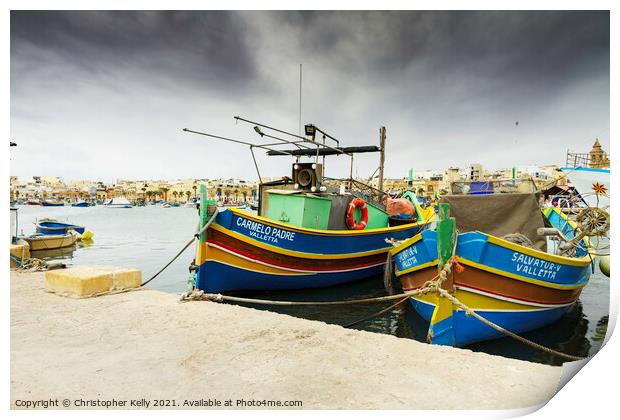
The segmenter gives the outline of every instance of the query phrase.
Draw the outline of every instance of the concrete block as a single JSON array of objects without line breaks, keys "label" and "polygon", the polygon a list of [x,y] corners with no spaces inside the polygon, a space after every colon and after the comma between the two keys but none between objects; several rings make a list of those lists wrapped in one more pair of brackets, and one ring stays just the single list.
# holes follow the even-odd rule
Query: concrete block
[{"label": "concrete block", "polygon": [[88,297],[101,293],[140,287],[141,281],[141,271],[137,269],[105,266],[83,266],[60,270],[49,271],[45,273],[45,285],[47,291],[65,296],[81,298]]},{"label": "concrete block", "polygon": [[[21,260],[30,257],[29,247],[27,243],[19,244],[14,245],[12,244],[10,248],[10,255]],[[10,268],[17,268],[18,264],[11,258],[10,261]]]}]

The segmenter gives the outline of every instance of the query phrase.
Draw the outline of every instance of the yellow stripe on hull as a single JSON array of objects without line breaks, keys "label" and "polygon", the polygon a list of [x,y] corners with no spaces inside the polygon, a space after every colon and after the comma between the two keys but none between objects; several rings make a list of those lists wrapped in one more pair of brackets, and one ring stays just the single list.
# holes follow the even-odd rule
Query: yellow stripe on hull
[{"label": "yellow stripe on hull", "polygon": [[292,269],[280,268],[250,259],[239,256],[225,251],[214,246],[209,246],[207,243],[204,248],[208,248],[208,258],[206,258],[202,261],[215,261],[245,270],[274,275],[304,275],[313,274],[316,272],[310,271],[304,271]]}]

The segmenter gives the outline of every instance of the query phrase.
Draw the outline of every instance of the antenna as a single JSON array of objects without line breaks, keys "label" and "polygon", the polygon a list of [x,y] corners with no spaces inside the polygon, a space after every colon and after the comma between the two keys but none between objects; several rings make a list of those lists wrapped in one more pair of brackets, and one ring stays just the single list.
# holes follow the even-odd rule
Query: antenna
[{"label": "antenna", "polygon": [[298,133],[301,137],[302,134],[301,127],[301,123],[302,103],[302,65],[300,62],[299,75],[299,118]]}]

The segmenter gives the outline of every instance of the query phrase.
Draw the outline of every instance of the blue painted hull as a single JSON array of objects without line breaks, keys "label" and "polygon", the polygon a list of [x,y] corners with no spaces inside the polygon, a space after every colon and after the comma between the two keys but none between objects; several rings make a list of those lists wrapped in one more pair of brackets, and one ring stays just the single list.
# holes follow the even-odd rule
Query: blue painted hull
[{"label": "blue painted hull", "polygon": [[318,273],[296,276],[276,275],[256,272],[237,267],[230,266],[219,262],[211,261],[202,265],[199,269],[209,273],[208,278],[204,277],[197,283],[197,288],[210,293],[215,293],[232,290],[241,291],[272,290],[287,290],[328,287],[344,284],[379,275],[383,272],[383,266],[371,267],[367,269],[344,273]]},{"label": "blue painted hull", "polygon": [[67,234],[68,230],[73,230],[80,234],[83,234],[85,230],[85,227],[58,222],[39,222],[36,226],[36,232],[40,234],[46,235],[50,235]]},{"label": "blue painted hull", "polygon": [[392,228],[363,231],[331,231],[300,228],[267,219],[239,210],[226,210],[218,214],[215,222],[207,231],[205,243],[199,243],[197,261],[199,266],[196,288],[212,293],[229,291],[301,289],[327,287],[357,281],[382,273],[390,246],[386,239],[404,240],[427,228],[430,223],[404,225]]},{"label": "blue painted hull", "polygon": [[[452,317],[434,325],[433,344],[461,347],[477,342],[491,340],[506,337],[503,333],[499,332],[475,318],[467,315],[462,311],[454,311]],[[563,307],[548,309],[532,312],[521,311],[509,312],[501,312],[478,310],[475,312],[488,320],[514,333],[520,334],[546,326],[557,321],[570,309],[571,304]],[[420,316],[430,323],[435,306],[415,299],[410,299],[412,306]]]}]

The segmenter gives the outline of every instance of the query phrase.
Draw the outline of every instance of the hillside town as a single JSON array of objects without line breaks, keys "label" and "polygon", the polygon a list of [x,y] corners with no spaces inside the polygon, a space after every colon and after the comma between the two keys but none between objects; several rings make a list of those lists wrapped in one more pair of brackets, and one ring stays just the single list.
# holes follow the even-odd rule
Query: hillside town
[{"label": "hillside town", "polygon": [[[117,197],[124,197],[131,201],[163,201],[183,203],[193,200],[198,194],[199,184],[206,183],[209,193],[209,198],[235,202],[244,202],[256,199],[258,186],[257,181],[236,179],[221,179],[143,180],[119,180],[111,184],[96,180],[65,180],[59,176],[34,176],[30,178],[19,178],[11,175],[10,182],[11,201],[34,199],[53,199],[71,201],[83,200],[102,201]],[[513,175],[513,169],[486,171],[478,164],[473,164],[467,168],[450,168],[443,172],[429,170],[423,171],[409,170],[408,176],[401,178],[389,178],[384,180],[384,190],[389,193],[395,193],[405,190],[413,190],[421,197],[433,198],[437,195],[447,191],[451,182],[462,180],[489,180],[510,179]],[[514,169],[516,178],[532,178],[540,187],[558,178],[562,184],[561,174],[556,166],[521,166]],[[377,178],[367,182],[372,186],[377,187]]]}]

